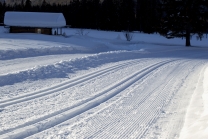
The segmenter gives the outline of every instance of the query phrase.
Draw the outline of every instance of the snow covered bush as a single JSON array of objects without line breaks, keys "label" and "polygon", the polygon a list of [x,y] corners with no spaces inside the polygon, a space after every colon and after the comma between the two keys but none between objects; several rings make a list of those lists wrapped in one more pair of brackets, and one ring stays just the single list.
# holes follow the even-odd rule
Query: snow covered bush
[{"label": "snow covered bush", "polygon": [[79,29],[74,33],[77,35],[83,36],[89,34],[89,32],[85,32],[85,30],[83,29]]},{"label": "snow covered bush", "polygon": [[127,41],[131,41],[133,38],[133,33],[132,33],[128,31],[127,31],[123,33]]}]

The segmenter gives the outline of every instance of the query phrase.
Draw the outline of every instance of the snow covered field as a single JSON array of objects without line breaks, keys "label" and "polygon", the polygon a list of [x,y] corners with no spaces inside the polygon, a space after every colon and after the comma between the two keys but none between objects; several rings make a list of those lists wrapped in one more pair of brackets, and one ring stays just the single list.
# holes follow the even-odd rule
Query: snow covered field
[{"label": "snow covered field", "polygon": [[202,41],[198,41],[194,36],[191,41],[193,47],[188,48],[184,46],[185,40],[179,39],[175,39],[169,40],[156,34],[142,34],[135,31],[133,40],[129,42],[125,41],[123,33],[92,30],[84,30],[85,36],[76,34],[81,31],[77,29],[64,29],[67,37],[59,36],[52,36],[37,34],[12,34],[6,33],[4,28],[0,26],[0,139],[45,138],[88,139],[88,138],[103,139],[108,138],[127,139],[131,138],[138,139],[208,139],[208,39],[205,37]]}]

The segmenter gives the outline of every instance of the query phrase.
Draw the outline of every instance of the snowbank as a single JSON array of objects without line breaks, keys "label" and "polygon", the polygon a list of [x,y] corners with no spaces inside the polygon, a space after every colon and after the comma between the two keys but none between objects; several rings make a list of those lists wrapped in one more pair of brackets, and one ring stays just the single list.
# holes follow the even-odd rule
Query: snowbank
[{"label": "snowbank", "polygon": [[180,139],[207,139],[208,137],[208,95],[208,67],[205,68],[207,69],[201,71],[197,86],[191,99],[191,101],[186,114],[185,123],[183,128],[181,132]]}]

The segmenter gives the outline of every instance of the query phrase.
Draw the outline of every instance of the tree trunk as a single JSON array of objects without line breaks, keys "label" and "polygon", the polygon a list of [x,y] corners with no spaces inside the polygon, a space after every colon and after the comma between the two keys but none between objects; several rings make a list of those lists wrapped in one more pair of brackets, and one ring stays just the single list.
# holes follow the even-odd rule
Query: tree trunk
[{"label": "tree trunk", "polygon": [[190,41],[190,24],[188,23],[186,27],[186,47],[187,47],[191,46]]},{"label": "tree trunk", "polygon": [[187,47],[191,46],[190,41],[190,32],[188,33],[187,31],[186,36],[186,45]]}]

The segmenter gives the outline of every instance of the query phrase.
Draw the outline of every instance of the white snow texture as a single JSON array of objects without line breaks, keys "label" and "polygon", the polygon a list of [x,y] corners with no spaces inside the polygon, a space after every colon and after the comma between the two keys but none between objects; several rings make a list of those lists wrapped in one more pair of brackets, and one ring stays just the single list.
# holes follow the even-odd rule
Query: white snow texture
[{"label": "white snow texture", "polygon": [[[9,34],[5,27],[0,27],[0,139],[20,139],[24,138],[33,139],[41,138],[68,139],[177,139],[208,139],[208,40],[205,35],[202,41],[199,41],[193,36],[191,40],[192,46],[188,48],[184,46],[185,40],[179,39],[178,38],[169,40],[157,34],[145,34],[137,32],[133,33],[134,38],[130,42],[126,41],[122,32],[116,32],[92,30],[85,30],[64,28],[65,36],[53,36],[40,34],[24,33]],[[78,34],[81,30],[83,34]]]}]

